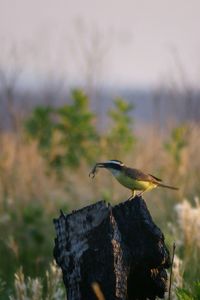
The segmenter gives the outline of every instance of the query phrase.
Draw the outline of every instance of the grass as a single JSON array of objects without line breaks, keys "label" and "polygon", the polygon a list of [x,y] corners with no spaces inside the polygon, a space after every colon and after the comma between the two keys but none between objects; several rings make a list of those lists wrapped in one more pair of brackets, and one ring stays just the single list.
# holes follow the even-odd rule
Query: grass
[{"label": "grass", "polygon": [[[52,279],[52,272],[56,273],[55,267],[49,266],[52,261],[53,241],[55,234],[52,219],[58,216],[60,208],[66,212],[86,205],[104,198],[115,203],[127,199],[130,195],[129,191],[120,186],[106,171],[101,170],[92,182],[88,176],[91,166],[82,161],[77,170],[65,168],[62,179],[58,178],[55,173],[47,168],[45,160],[38,150],[37,143],[28,141],[22,132],[18,134],[2,132],[0,137],[0,258],[4,257],[0,261],[0,287],[1,299],[28,299],[32,300],[43,299],[65,299],[59,287],[55,292],[50,291],[60,284]],[[106,157],[102,154],[102,159],[110,159],[117,158],[123,160],[128,165],[140,168],[161,177],[165,183],[179,186],[181,191],[177,192],[159,189],[143,194],[155,222],[160,226],[170,247],[175,240],[177,247],[175,259],[174,274],[179,274],[174,277],[174,300],[176,296],[176,287],[184,288],[192,285],[195,280],[200,279],[200,241],[199,234],[200,206],[198,198],[200,191],[199,183],[200,179],[200,161],[199,150],[200,146],[199,133],[199,124],[187,124],[188,132],[183,137],[187,143],[179,149],[170,133],[164,136],[157,134],[152,128],[144,128],[139,130],[144,133],[137,136],[137,142],[128,154],[121,153],[118,157]],[[110,146],[104,142],[104,137],[101,137],[102,153],[110,153],[104,149]],[[167,142],[169,149],[176,149],[169,152],[165,146]],[[178,161],[176,161],[177,154],[172,151],[178,151]],[[148,129],[149,134],[145,135]]]}]

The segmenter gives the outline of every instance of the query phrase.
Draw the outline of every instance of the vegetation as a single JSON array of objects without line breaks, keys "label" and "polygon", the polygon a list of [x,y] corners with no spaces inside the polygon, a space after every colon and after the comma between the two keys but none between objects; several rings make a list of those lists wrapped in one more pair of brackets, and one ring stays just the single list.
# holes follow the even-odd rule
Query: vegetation
[{"label": "vegetation", "polygon": [[115,107],[108,112],[108,114],[111,119],[111,125],[112,125],[110,130],[105,138],[106,138],[108,154],[112,156],[113,152],[118,157],[123,157],[125,153],[131,153],[129,152],[133,150],[134,143],[136,142],[136,139],[133,133],[133,119],[130,114],[134,107],[132,104],[128,103],[122,99],[118,98],[114,101]]},{"label": "vegetation", "polygon": [[190,288],[178,288],[176,293],[177,295],[178,300],[196,300],[200,299],[200,281],[196,281]]},{"label": "vegetation", "polygon": [[32,114],[25,124],[26,132],[30,138],[34,139],[37,141],[39,149],[46,159],[49,165],[59,170],[63,170],[66,166],[73,168],[80,166],[80,162],[84,159],[88,162],[91,162],[92,158],[94,159],[95,149],[95,143],[98,139],[97,133],[93,125],[94,115],[89,110],[88,103],[88,99],[82,90],[74,90],[72,93],[72,103],[63,105],[62,107],[57,108],[40,106],[35,108]]},{"label": "vegetation", "polygon": [[[161,176],[166,183],[181,186],[180,192],[174,192],[160,189],[144,195],[152,215],[165,234],[169,247],[176,241],[177,248],[174,262],[173,299],[199,299],[199,287],[200,269],[199,265],[200,255],[200,240],[199,233],[200,207],[198,196],[200,192],[199,185],[199,170],[200,166],[199,151],[199,124],[182,124],[171,129],[167,135],[156,134],[141,138],[134,129],[134,121],[131,113],[134,107],[121,98],[114,99],[112,108],[107,113],[109,127],[104,132],[100,132],[96,125],[97,116],[92,112],[89,105],[90,101],[83,91],[79,89],[72,91],[70,101],[60,107],[46,106],[37,106],[23,121],[17,132],[0,131],[0,243],[0,299],[33,300],[46,299],[64,299],[63,291],[60,285],[61,280],[52,261],[53,239],[55,235],[52,219],[58,215],[61,208],[66,212],[98,200],[103,195],[109,201],[121,201],[129,197],[129,192],[114,181],[107,173],[102,170],[103,176],[98,176],[92,183],[88,178],[88,174],[95,161],[109,159],[120,159],[128,164],[151,172],[156,175]],[[143,126],[144,137],[146,131],[152,128]]]}]

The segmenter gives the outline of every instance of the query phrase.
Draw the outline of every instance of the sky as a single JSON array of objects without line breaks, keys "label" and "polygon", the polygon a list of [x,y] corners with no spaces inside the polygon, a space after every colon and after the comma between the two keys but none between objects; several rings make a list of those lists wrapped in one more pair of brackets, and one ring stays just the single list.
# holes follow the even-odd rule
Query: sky
[{"label": "sky", "polygon": [[13,45],[17,50],[17,60],[27,71],[27,75],[45,72],[54,75],[58,73],[65,74],[69,81],[81,81],[86,77],[88,81],[92,80],[101,84],[137,86],[143,85],[154,86],[161,84],[167,80],[179,78],[183,72],[186,79],[191,85],[198,86],[200,75],[200,0],[153,0],[149,1],[139,0],[103,0],[99,1],[91,0],[0,0],[0,37],[1,49],[0,63],[8,67],[11,60],[9,50]]}]

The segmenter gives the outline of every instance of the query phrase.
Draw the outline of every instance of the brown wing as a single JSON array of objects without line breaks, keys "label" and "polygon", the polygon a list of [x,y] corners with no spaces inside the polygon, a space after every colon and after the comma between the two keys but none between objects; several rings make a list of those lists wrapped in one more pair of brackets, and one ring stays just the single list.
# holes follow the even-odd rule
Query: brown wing
[{"label": "brown wing", "polygon": [[155,179],[157,181],[162,182],[162,179],[160,179],[153,175],[149,174],[149,175]]},{"label": "brown wing", "polygon": [[144,181],[152,182],[156,182],[158,180],[155,177],[149,174],[146,174],[141,171],[137,169],[129,168],[126,167],[124,171],[126,175],[130,177],[135,180]]}]

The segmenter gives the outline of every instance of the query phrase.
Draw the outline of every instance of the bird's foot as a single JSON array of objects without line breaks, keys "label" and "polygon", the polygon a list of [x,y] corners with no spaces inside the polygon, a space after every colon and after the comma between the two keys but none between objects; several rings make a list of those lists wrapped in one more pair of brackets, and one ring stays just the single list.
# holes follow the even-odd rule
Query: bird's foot
[{"label": "bird's foot", "polygon": [[127,201],[131,201],[135,196],[136,195],[131,195],[127,200]]},{"label": "bird's foot", "polygon": [[144,191],[141,192],[137,194],[138,197],[142,197],[142,196],[144,192]]}]

